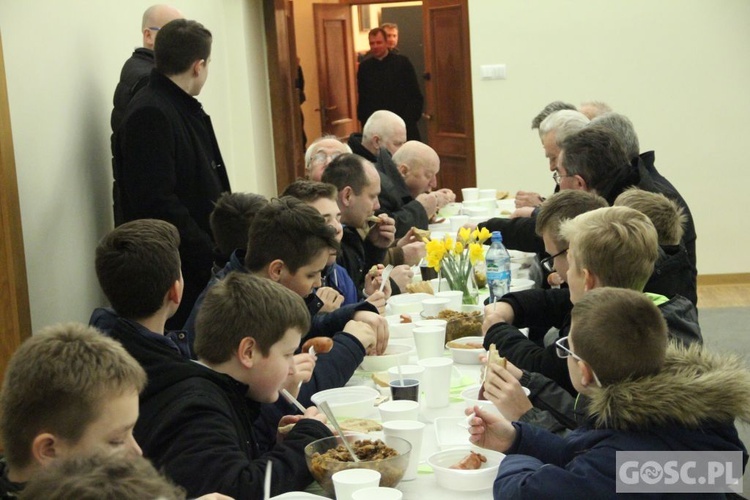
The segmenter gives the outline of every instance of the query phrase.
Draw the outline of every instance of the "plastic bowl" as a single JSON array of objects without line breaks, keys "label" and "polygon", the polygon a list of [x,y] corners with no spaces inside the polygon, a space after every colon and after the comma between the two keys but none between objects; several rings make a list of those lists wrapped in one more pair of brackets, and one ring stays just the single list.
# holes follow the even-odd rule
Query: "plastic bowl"
[{"label": "plastic bowl", "polygon": [[386,317],[389,327],[389,338],[413,338],[412,331],[414,327],[413,322],[403,323],[400,315],[390,315]]},{"label": "plastic bowl", "polygon": [[510,292],[515,292],[532,289],[536,286],[534,280],[518,278],[519,279],[511,279],[511,285]]},{"label": "plastic bowl", "polygon": [[[334,488],[331,476],[341,470],[356,468],[364,468],[376,470],[381,473],[380,486],[395,487],[402,479],[408,464],[412,445],[404,439],[389,436],[385,441],[387,445],[397,451],[399,455],[379,460],[371,461],[362,460],[356,463],[352,461],[346,462],[333,459],[321,459],[319,455],[342,444],[340,435],[317,440],[307,445],[304,450],[308,468],[314,478],[328,495],[334,495]],[[360,434],[348,434],[344,437],[351,443],[364,439],[375,440],[368,436]]]},{"label": "plastic bowl", "polygon": [[366,386],[351,386],[326,390],[315,393],[311,396],[311,400],[315,405],[319,405],[323,401],[327,401],[333,413],[338,419],[347,418],[364,418],[374,412],[374,404],[375,400],[380,394],[377,390]]},{"label": "plastic bowl", "polygon": [[388,303],[392,315],[408,314],[413,313],[418,313],[422,311],[422,300],[433,297],[433,295],[425,293],[407,293],[389,297]]},{"label": "plastic bowl", "polygon": [[461,392],[461,398],[464,399],[467,408],[472,409],[477,406],[484,410],[498,414],[500,414],[500,412],[491,401],[485,400],[479,400],[478,396],[480,385],[473,385]]},{"label": "plastic bowl", "polygon": [[361,364],[361,368],[366,371],[385,371],[394,366],[407,364],[410,355],[414,348],[409,346],[390,343],[382,355],[375,355],[365,356]]},{"label": "plastic bowl", "polygon": [[473,348],[454,347],[451,345],[471,343],[482,345],[484,338],[479,336],[468,336],[446,343],[446,348],[450,350],[455,363],[462,364],[480,364],[480,355],[486,352],[483,347]]},{"label": "plastic bowl", "polygon": [[[427,463],[432,467],[438,485],[444,488],[457,491],[478,491],[492,488],[499,466],[505,455],[497,452],[465,446],[467,447],[455,448],[438,452],[432,455],[427,459]],[[450,469],[450,466],[455,464],[469,454],[472,450],[482,454],[487,458],[487,462],[482,463],[481,468],[474,470],[466,470]]]}]

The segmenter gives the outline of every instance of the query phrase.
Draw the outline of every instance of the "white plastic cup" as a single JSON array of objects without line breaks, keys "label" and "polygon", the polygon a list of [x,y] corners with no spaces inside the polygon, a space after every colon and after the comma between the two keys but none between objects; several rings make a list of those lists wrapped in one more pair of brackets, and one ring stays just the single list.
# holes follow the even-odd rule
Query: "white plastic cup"
[{"label": "white plastic cup", "polygon": [[442,311],[448,308],[448,304],[450,303],[450,299],[441,297],[432,298],[426,299],[422,301],[422,310],[425,316],[429,317],[433,317],[438,315]]},{"label": "white plastic cup", "polygon": [[475,201],[479,199],[479,189],[475,187],[470,188],[462,188],[462,193],[463,201]]},{"label": "white plastic cup", "polygon": [[407,467],[402,480],[405,481],[416,479],[417,475],[417,470],[420,459],[422,442],[425,425],[424,423],[412,420],[395,420],[383,423],[383,431],[386,445],[388,445],[390,437],[402,438],[409,442],[412,447]]},{"label": "white plastic cup", "polygon": [[479,199],[485,199],[489,198],[493,200],[493,204],[496,200],[497,196],[497,190],[495,189],[479,189]]},{"label": "white plastic cup", "polygon": [[460,312],[463,301],[463,292],[459,290],[449,290],[445,291],[436,292],[435,295],[438,298],[446,298],[450,301],[448,304],[447,309]]},{"label": "white plastic cup", "polygon": [[445,336],[445,327],[433,326],[423,326],[413,328],[414,339],[417,352],[417,356],[420,361],[426,358],[441,357],[444,352]]},{"label": "white plastic cup", "polygon": [[450,217],[450,223],[452,231],[457,231],[465,224],[469,221],[469,217],[466,215],[455,215]]},{"label": "white plastic cup", "polygon": [[[417,365],[401,365],[401,373],[403,378],[414,379],[422,381],[422,375],[426,369],[424,367]],[[399,379],[398,367],[394,366],[388,369],[389,381],[391,381]]]},{"label": "white plastic cup", "polygon": [[377,487],[380,482],[381,476],[380,472],[371,469],[357,468],[355,469],[348,469],[337,472],[332,476],[336,498],[338,500],[353,500],[352,495],[357,491],[366,488]]},{"label": "white plastic cup", "polygon": [[375,487],[373,488],[365,488],[354,493],[353,500],[402,500],[403,494],[401,491],[395,488],[385,487]]},{"label": "white plastic cup", "polygon": [[378,407],[381,417],[381,422],[398,421],[414,421],[418,420],[419,407],[419,403],[411,400],[398,400],[394,401],[388,401],[381,403]]},{"label": "white plastic cup", "polygon": [[422,388],[424,396],[424,403],[427,408],[441,408],[449,405],[449,398],[451,381],[451,377],[453,369],[453,360],[445,357],[434,357],[419,360],[418,365],[425,367]]},{"label": "white plastic cup", "polygon": [[441,319],[421,319],[414,322],[414,327],[441,327],[445,331],[447,324],[447,320]]},{"label": "white plastic cup", "polygon": [[436,293],[441,290],[451,290],[447,279],[443,278],[436,278],[429,280],[434,292]]}]

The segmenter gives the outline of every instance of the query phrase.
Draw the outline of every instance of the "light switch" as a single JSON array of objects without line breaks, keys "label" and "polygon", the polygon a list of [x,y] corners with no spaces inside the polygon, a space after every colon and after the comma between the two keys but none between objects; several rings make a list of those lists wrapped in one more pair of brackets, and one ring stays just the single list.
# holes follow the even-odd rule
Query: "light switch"
[{"label": "light switch", "polygon": [[486,80],[502,80],[506,79],[506,64],[493,64],[491,65],[480,65],[480,71],[481,79]]}]

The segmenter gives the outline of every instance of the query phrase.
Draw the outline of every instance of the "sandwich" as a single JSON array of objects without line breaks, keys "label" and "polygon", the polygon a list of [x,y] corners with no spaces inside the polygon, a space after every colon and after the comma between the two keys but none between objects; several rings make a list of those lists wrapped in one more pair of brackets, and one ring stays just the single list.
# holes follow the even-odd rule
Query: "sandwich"
[{"label": "sandwich", "polygon": [[485,371],[482,377],[482,382],[479,389],[478,398],[480,400],[484,400],[488,399],[484,396],[484,380],[486,376],[486,371],[490,365],[494,364],[506,368],[507,366],[507,361],[505,357],[500,356],[495,345],[491,343],[487,362],[487,367],[485,367]]}]

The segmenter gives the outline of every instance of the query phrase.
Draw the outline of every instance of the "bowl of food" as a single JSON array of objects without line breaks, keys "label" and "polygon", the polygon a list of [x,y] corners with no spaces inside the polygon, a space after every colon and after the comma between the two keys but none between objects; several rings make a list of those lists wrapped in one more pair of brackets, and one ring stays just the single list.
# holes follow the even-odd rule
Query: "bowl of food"
[{"label": "bowl of food", "polygon": [[447,342],[445,347],[450,350],[454,363],[463,364],[481,364],[480,356],[486,353],[483,347],[483,342],[484,338],[480,336],[469,336]]},{"label": "bowl of food", "polygon": [[410,346],[389,343],[384,353],[380,355],[369,355],[364,357],[360,367],[366,371],[384,371],[394,366],[407,364],[410,355],[414,348]]},{"label": "bowl of food", "polygon": [[[402,479],[407,467],[411,450],[411,444],[404,439],[389,436],[386,443],[378,439],[369,439],[366,435],[356,434],[348,434],[343,437],[335,436],[319,439],[307,445],[304,450],[308,468],[314,478],[328,495],[334,495],[334,488],[331,476],[342,470],[354,468],[366,468],[378,471],[381,475],[380,486],[395,487]],[[352,446],[360,461],[355,463],[343,444],[341,439],[346,439]]]},{"label": "bowl of food", "polygon": [[333,413],[338,419],[349,418],[362,418],[366,417],[374,412],[374,403],[376,399],[380,395],[379,391],[370,387],[361,386],[352,386],[330,389],[318,392],[311,396],[311,400],[315,405],[319,405],[323,401],[327,401]]},{"label": "bowl of food", "polygon": [[444,488],[457,491],[479,491],[492,488],[499,466],[505,455],[501,453],[469,446],[465,446],[438,452],[430,456],[426,462],[432,467],[438,485]]},{"label": "bowl of food", "polygon": [[431,317],[421,316],[425,319],[443,319],[447,321],[446,330],[446,342],[469,336],[482,336],[481,328],[484,318],[482,307],[473,305],[461,305],[461,311],[457,311],[448,309],[439,312],[437,316]]},{"label": "bowl of food", "polygon": [[404,314],[402,315],[390,315],[386,317],[389,327],[389,338],[412,338],[412,331],[414,327],[413,320],[409,314]]}]

